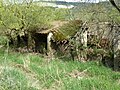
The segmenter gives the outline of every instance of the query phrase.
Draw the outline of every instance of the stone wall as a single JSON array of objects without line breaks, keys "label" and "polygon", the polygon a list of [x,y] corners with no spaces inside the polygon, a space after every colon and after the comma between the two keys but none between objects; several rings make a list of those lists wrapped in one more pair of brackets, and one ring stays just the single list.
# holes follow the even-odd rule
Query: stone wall
[{"label": "stone wall", "polygon": [[[120,70],[120,25],[118,25],[111,23],[107,22],[104,22],[100,23],[91,23],[87,25],[89,29],[88,30],[88,40],[90,35],[97,36],[96,40],[97,39],[100,41],[104,39],[104,40],[108,40],[109,42],[109,46],[108,44],[107,48],[109,51],[111,47],[111,49],[114,54],[114,62],[111,63],[114,63],[114,70]],[[102,44],[104,44],[103,42]]]}]

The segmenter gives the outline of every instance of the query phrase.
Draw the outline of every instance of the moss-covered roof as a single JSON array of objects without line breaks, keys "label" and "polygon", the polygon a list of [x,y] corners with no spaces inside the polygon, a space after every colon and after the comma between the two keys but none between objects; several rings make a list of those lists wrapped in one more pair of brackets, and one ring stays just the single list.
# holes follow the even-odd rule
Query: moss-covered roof
[{"label": "moss-covered roof", "polygon": [[77,31],[79,31],[82,25],[83,24],[81,20],[75,20],[71,21],[68,21],[70,22],[66,23],[58,28],[58,30],[54,33],[55,39],[59,40],[68,39],[76,34]]},{"label": "moss-covered roof", "polygon": [[59,27],[61,27],[65,24],[69,22],[67,21],[55,21],[50,23],[51,27],[52,28],[41,29],[43,30],[38,30],[37,33],[46,34],[50,32],[57,31]]},{"label": "moss-covered roof", "polygon": [[38,32],[36,33],[46,34],[50,32],[53,32],[55,40],[59,40],[68,39],[73,36],[74,36],[76,32],[80,29],[83,23],[81,20],[73,20],[71,21],[55,21],[51,23],[51,26],[53,26],[49,29],[38,30]]}]

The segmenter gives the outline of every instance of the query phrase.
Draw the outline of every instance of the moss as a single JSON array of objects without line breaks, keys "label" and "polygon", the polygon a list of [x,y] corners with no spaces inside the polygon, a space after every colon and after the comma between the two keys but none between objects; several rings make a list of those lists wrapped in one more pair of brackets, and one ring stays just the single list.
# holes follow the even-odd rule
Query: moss
[{"label": "moss", "polygon": [[70,21],[62,26],[60,27],[59,28],[57,32],[55,34],[54,32],[55,39],[60,41],[65,39],[69,39],[70,37],[74,36],[77,31],[79,31],[83,23],[81,20],[74,20]]}]

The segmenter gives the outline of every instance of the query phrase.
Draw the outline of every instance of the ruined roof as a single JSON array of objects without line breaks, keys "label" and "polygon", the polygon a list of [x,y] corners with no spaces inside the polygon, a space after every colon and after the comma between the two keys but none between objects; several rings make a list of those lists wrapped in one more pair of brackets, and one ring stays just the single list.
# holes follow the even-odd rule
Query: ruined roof
[{"label": "ruined roof", "polygon": [[79,31],[82,26],[83,22],[80,20],[73,20],[71,21],[70,21],[62,26],[60,28],[59,26],[58,32],[54,34],[56,39],[59,40],[68,39],[72,37]]},{"label": "ruined roof", "polygon": [[52,31],[59,30],[57,29],[67,23],[69,22],[67,21],[55,21],[50,23],[52,27],[49,29],[45,29],[41,30],[38,32],[36,33],[47,34],[50,32],[54,32]]},{"label": "ruined roof", "polygon": [[60,40],[67,39],[74,35],[80,28],[82,25],[82,21],[80,20],[74,20],[70,21],[55,21],[51,23],[52,27],[49,29],[38,30],[40,31],[36,33],[47,34],[50,32],[53,32],[54,36],[56,40]]}]

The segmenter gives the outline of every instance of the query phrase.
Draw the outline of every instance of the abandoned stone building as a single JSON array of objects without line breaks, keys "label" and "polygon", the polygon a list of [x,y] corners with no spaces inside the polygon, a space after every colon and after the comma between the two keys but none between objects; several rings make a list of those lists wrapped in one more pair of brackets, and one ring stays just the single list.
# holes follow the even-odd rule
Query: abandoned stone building
[{"label": "abandoned stone building", "polygon": [[[80,60],[81,59],[88,60],[88,58],[92,58],[92,60],[99,56],[96,55],[100,55],[104,56],[101,58],[105,59],[104,62],[105,64],[110,59],[112,60],[111,62],[111,63],[116,62],[114,63],[118,64],[113,66],[119,67],[120,60],[117,60],[120,55],[118,52],[120,49],[120,25],[116,25],[109,22],[105,22],[93,23],[82,22],[81,20],[76,20],[72,21],[56,21],[51,24],[53,26],[49,29],[47,28],[40,30],[35,31],[37,32],[31,33],[31,38],[32,48],[33,48],[35,52],[44,53],[52,55],[57,52],[59,52],[63,53],[62,55],[66,54],[64,55],[68,56],[70,53],[73,58],[76,57]],[[26,39],[23,41],[27,42],[28,40]],[[112,51],[114,54],[113,56],[111,53]],[[99,51],[94,51],[97,49]],[[110,55],[111,56],[106,56],[106,55]],[[82,56],[79,54],[83,54]],[[95,57],[95,58],[92,57],[96,56]],[[100,49],[102,48],[103,50]],[[105,54],[108,53],[110,54]],[[112,56],[111,58],[109,57]],[[87,46],[87,50],[86,48]],[[115,59],[113,60],[111,59]],[[116,52],[118,53],[115,53]]]}]

